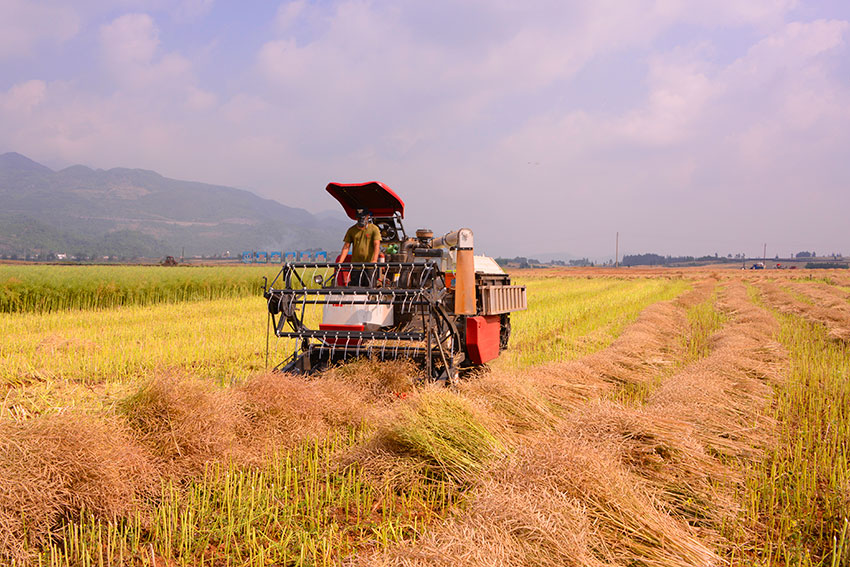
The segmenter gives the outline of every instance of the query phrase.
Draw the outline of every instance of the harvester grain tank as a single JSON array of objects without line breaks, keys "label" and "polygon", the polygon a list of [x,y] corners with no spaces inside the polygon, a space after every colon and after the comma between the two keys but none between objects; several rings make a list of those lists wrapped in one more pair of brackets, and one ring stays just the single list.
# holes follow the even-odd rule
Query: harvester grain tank
[{"label": "harvester grain tank", "polygon": [[[526,287],[511,284],[510,278],[492,258],[474,255],[474,234],[469,228],[460,228],[435,238],[431,229],[419,229],[410,237],[403,226],[404,203],[388,186],[375,181],[359,184],[331,183],[325,188],[342,206],[349,218],[356,219],[358,210],[368,209],[381,234],[381,256],[376,263],[352,263],[350,258],[337,258],[337,262],[287,262],[264,292],[276,337],[294,339],[293,352],[275,368],[294,373],[313,373],[357,356],[383,360],[409,358],[420,364],[433,379],[455,379],[462,370],[482,365],[495,358],[508,346],[510,334],[510,312],[526,309]],[[312,306],[321,307],[321,323],[310,325]]]}]

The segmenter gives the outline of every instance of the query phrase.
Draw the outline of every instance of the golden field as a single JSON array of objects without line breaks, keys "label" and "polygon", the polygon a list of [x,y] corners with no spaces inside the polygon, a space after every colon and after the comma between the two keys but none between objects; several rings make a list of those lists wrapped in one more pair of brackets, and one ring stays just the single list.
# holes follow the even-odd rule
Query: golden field
[{"label": "golden field", "polygon": [[[70,267],[75,272],[29,271],[29,266],[0,267],[0,287],[9,306],[0,317],[0,563],[16,565],[516,565],[850,565],[850,278],[837,271],[628,270],[572,269],[516,272],[513,279],[528,286],[529,310],[513,314],[511,346],[490,368],[449,389],[419,382],[416,369],[404,363],[356,362],[308,380],[266,371],[266,309],[257,291],[264,270],[252,267],[167,269]],[[270,364],[279,363],[288,345],[272,338]]]}]

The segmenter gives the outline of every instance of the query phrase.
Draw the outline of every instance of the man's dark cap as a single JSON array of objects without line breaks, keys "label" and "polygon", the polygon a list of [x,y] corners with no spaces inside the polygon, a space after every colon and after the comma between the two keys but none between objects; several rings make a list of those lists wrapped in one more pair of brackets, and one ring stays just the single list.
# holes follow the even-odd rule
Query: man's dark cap
[{"label": "man's dark cap", "polygon": [[368,209],[363,208],[365,209],[357,209],[357,213],[356,211],[357,218],[361,218],[367,216],[371,216],[371,211]]}]

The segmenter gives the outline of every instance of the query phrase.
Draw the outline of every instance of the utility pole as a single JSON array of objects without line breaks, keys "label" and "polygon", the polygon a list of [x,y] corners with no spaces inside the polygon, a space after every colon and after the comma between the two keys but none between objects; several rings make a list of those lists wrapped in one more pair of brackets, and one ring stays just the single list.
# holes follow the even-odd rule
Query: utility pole
[{"label": "utility pole", "polygon": [[766,269],[766,243],[764,244],[763,253],[763,264],[765,267]]},{"label": "utility pole", "polygon": [[615,256],[615,268],[619,268],[619,254],[618,250],[619,242],[619,232],[616,232]]}]

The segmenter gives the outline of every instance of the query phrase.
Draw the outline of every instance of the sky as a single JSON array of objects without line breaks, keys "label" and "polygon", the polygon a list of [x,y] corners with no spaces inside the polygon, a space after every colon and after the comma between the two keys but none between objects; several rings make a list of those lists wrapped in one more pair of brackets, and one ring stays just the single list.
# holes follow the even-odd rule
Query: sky
[{"label": "sky", "polygon": [[427,227],[439,234],[464,226],[474,230],[476,251],[494,256],[565,254],[595,258],[613,256],[618,232],[620,255],[650,252],[675,255],[733,254],[783,256],[800,251],[850,254],[850,2],[777,0],[718,1],[652,0],[287,1],[157,0],[0,0],[0,153],[14,150],[55,169],[81,164],[94,168],[132,167],[154,170],[168,177],[238,187],[315,213],[339,207],[323,189],[328,182],[383,181],[405,200],[407,232]]}]

